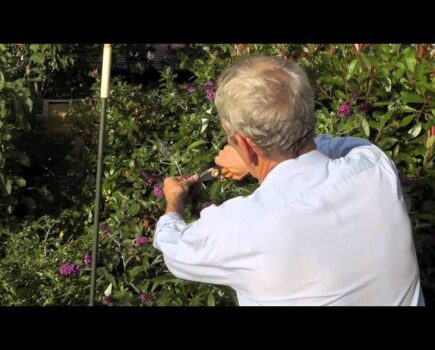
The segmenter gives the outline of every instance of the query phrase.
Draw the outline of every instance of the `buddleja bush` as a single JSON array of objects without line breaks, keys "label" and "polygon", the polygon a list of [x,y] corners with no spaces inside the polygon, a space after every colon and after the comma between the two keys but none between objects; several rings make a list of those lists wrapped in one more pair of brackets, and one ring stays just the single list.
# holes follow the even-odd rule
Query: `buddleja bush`
[{"label": "buddleja bush", "polygon": [[30,190],[24,174],[31,164],[31,160],[23,149],[22,142],[31,131],[34,120],[32,113],[34,104],[40,102],[44,86],[50,81],[50,77],[56,72],[66,69],[72,65],[73,61],[71,53],[60,45],[18,44],[0,44],[0,227],[5,228],[15,219],[16,208],[21,205],[31,209],[35,207],[35,197],[41,196],[37,190]]},{"label": "buddleja bush", "polygon": [[[177,83],[176,74],[168,67],[161,72],[160,87],[149,90],[117,80],[113,81],[109,104],[103,180],[103,204],[101,222],[97,290],[98,302],[107,305],[235,305],[234,292],[225,287],[181,281],[169,273],[159,252],[152,247],[152,237],[158,217],[164,213],[165,203],[162,197],[161,184],[166,176],[198,173],[213,165],[213,159],[226,142],[213,103],[216,80],[221,71],[231,63],[248,54],[276,55],[299,62],[307,71],[317,94],[316,111],[319,134],[367,137],[381,148],[395,161],[401,176],[414,230],[424,289],[428,303],[433,297],[433,257],[435,213],[435,187],[433,167],[433,145],[435,141],[434,60],[433,47],[426,45],[275,45],[193,45],[179,52],[180,68],[192,71],[195,77],[189,82]],[[31,260],[48,261],[47,266],[38,265],[41,279],[33,283],[45,284],[33,299],[23,286],[12,291],[3,286],[3,293],[9,297],[8,303],[29,303],[44,304],[84,304],[88,293],[94,187],[99,111],[98,80],[94,87],[95,95],[69,111],[75,126],[74,133],[81,146],[68,157],[69,175],[78,182],[71,196],[74,208],[63,213],[62,223],[54,225],[45,242],[43,237],[48,228],[40,222],[31,222],[8,244],[10,264],[18,270],[5,270],[7,277],[19,271],[17,253],[24,240],[34,240],[34,249],[29,246],[24,271],[32,271]],[[251,194],[258,186],[252,178],[241,182],[227,181],[212,183],[197,189],[190,198],[186,216],[187,222],[197,219],[202,208],[213,203],[217,205],[232,197]],[[82,227],[76,228],[81,219]],[[20,298],[15,297],[20,289]]]}]

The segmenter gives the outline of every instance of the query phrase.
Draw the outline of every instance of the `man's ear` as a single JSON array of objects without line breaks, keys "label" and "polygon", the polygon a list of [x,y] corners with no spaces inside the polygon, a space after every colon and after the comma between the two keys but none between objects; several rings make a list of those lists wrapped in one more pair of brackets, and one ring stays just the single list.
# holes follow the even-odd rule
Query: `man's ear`
[{"label": "man's ear", "polygon": [[239,133],[236,133],[234,137],[235,140],[238,146],[241,153],[240,156],[244,159],[245,163],[253,166],[257,166],[258,164],[258,149],[251,139],[247,138]]}]

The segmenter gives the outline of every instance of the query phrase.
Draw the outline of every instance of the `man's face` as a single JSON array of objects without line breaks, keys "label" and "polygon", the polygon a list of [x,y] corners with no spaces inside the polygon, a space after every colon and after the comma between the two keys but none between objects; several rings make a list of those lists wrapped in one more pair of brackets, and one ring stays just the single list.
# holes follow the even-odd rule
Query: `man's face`
[{"label": "man's face", "polygon": [[[246,168],[254,178],[257,178],[257,169],[253,166],[249,160],[248,156],[245,148],[245,153],[243,150],[240,144],[239,145],[234,136],[234,138],[229,138],[227,133],[227,144],[233,147],[236,151],[240,158],[243,162]],[[240,136],[244,139],[244,138],[241,134]]]},{"label": "man's face", "polygon": [[224,131],[226,135],[227,140],[227,144],[233,147],[236,151],[245,165],[246,169],[248,169],[250,172],[252,176],[256,177],[256,171],[254,167],[250,164],[240,146],[237,142],[235,138],[236,137],[232,138],[228,136],[228,132],[227,129],[223,123],[221,123],[221,126]]}]

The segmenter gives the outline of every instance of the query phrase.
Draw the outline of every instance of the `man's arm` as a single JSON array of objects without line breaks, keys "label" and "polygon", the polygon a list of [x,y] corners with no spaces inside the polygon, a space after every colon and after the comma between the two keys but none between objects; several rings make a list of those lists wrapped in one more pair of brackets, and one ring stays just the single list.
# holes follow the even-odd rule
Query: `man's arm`
[{"label": "man's arm", "polygon": [[193,281],[223,285],[230,285],[230,271],[226,269],[216,261],[216,257],[219,255],[218,248],[213,242],[215,238],[212,232],[213,228],[206,225],[200,219],[188,225],[179,214],[172,212],[164,215],[158,221],[155,232],[153,245],[163,253],[165,263],[171,273],[179,278]]},{"label": "man's arm", "polygon": [[163,191],[167,202],[167,206],[165,215],[161,216],[156,226],[153,245],[163,253],[164,259],[168,268],[175,276],[183,279],[201,282],[225,285],[229,285],[229,271],[225,270],[216,260],[219,255],[219,250],[216,243],[212,241],[218,236],[212,234],[214,227],[219,227],[218,223],[214,223],[203,219],[198,220],[188,225],[183,219],[185,199],[190,188],[199,178],[196,176],[188,176],[170,177],[165,179]]}]

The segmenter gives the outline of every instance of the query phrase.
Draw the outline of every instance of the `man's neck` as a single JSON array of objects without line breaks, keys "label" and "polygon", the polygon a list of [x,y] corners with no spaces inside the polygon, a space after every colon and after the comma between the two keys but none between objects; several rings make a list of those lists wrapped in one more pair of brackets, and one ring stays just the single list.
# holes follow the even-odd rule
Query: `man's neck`
[{"label": "man's neck", "polygon": [[262,159],[259,164],[258,166],[257,173],[257,178],[260,184],[261,185],[264,180],[269,173],[280,163],[287,160],[296,158],[304,154],[312,151],[316,149],[316,147],[314,142],[313,140],[309,142],[298,152],[298,153],[297,157],[291,158],[284,158],[286,157],[275,159]]}]

